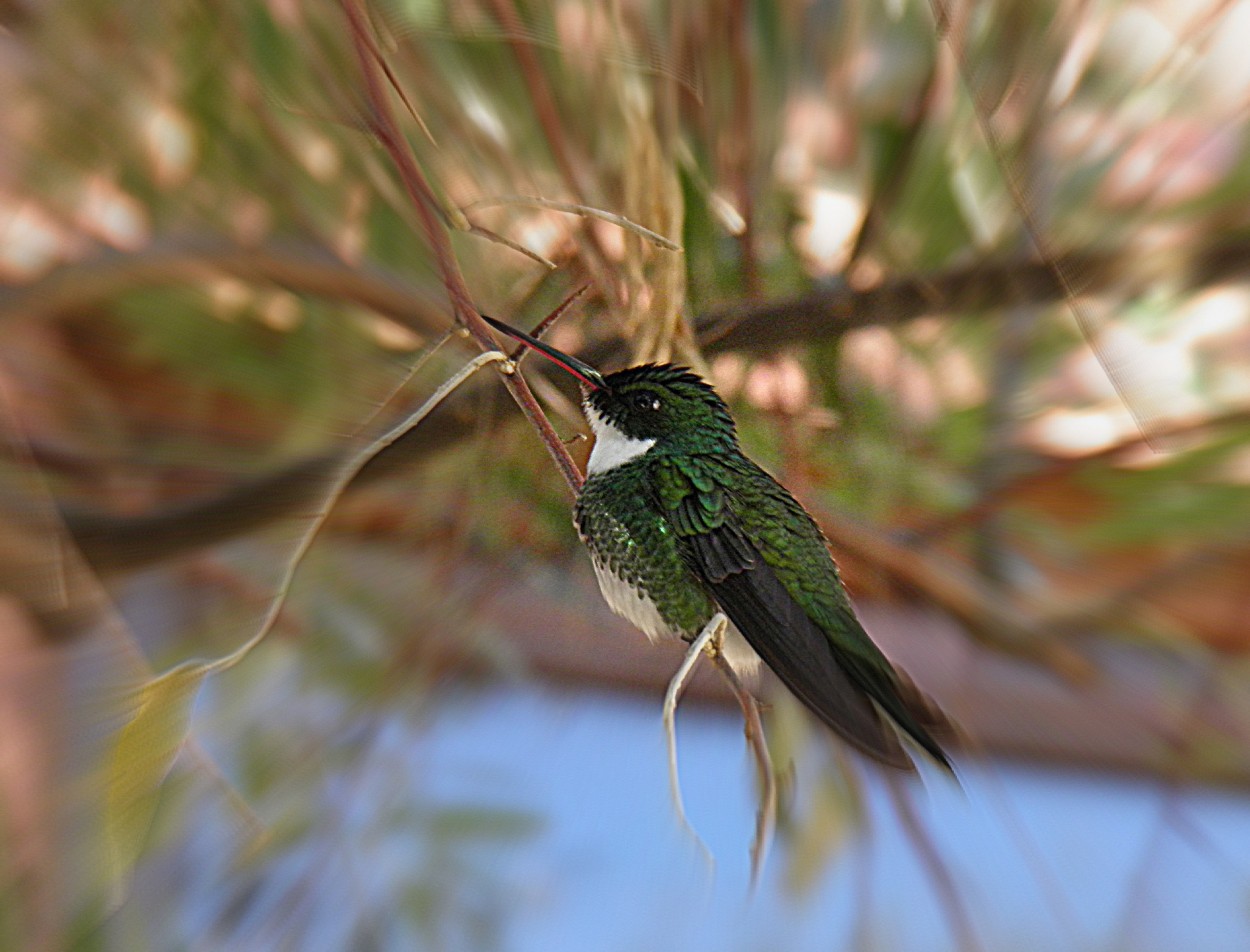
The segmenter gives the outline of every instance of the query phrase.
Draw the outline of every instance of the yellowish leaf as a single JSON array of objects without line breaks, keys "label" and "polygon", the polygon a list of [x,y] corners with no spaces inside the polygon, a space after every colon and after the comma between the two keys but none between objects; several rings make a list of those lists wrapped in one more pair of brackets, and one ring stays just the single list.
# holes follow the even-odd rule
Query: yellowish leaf
[{"label": "yellowish leaf", "polygon": [[150,681],[136,691],[132,716],[118,734],[106,766],[104,830],[108,860],[109,880],[120,896],[124,894],[132,870],[142,850],[155,816],[162,786],[188,734],[191,709],[207,669],[202,663],[178,666]]}]

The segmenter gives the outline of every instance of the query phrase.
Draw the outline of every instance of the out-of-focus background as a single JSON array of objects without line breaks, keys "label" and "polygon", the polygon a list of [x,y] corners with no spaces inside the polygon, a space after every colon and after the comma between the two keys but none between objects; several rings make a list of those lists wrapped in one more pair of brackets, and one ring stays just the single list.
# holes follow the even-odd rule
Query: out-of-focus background
[{"label": "out-of-focus background", "polygon": [[[0,948],[114,950],[1203,950],[1250,949],[1250,56],[1250,2],[1071,0],[619,3],[385,0],[346,9],[330,0],[206,3],[189,0],[3,0],[0,30]],[[480,309],[529,328],[583,284],[588,290],[551,330],[553,342],[610,370],[641,359],[681,359],[708,374],[735,409],[745,449],[789,485],[822,523],[870,631],[964,728],[956,784],[933,769],[898,784],[846,752],[767,679],[759,688],[782,797],[777,840],[755,892],[748,883],[756,791],[737,706],[711,671],[701,671],[679,716],[681,766],[690,817],[715,856],[714,868],[677,826],[666,782],[659,699],[681,651],[655,648],[604,608],[572,528],[568,487],[493,369],[482,370],[404,437],[364,461],[367,450],[479,350],[452,327],[451,265]],[[557,433],[580,462],[588,450],[573,388],[532,359],[524,368]],[[402,132],[385,143],[375,133],[386,110]]]}]

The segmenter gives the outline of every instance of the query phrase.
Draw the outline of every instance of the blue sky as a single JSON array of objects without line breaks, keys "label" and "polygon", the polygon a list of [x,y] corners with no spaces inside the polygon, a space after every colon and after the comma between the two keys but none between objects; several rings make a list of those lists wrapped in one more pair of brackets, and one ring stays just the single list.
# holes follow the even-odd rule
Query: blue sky
[{"label": "blue sky", "polygon": [[[883,786],[871,784],[872,832],[839,858],[804,899],[793,899],[784,888],[785,857],[775,852],[757,895],[749,896],[747,852],[755,811],[739,723],[729,713],[690,707],[680,717],[681,769],[689,814],[717,858],[714,874],[676,825],[668,795],[658,708],[636,699],[514,689],[450,703],[440,712],[423,744],[428,791],[448,801],[529,805],[549,818],[535,840],[519,844],[498,866],[527,900],[514,910],[506,948],[527,952],[584,949],[824,950],[849,947],[863,902],[868,902],[870,948],[936,951],[957,949],[931,881],[900,828]],[[984,948],[1016,950],[1243,950],[1250,947],[1250,804],[1244,796],[1208,790],[1173,790],[1155,781],[999,764],[962,767],[963,790],[939,776],[928,776],[916,804],[950,866]],[[864,895],[864,862],[871,871],[867,899]],[[799,789],[815,779],[799,771]]]},{"label": "blue sky", "polygon": [[[254,673],[269,687],[248,706],[238,692],[211,685],[197,708],[196,737],[226,776],[239,776],[248,738],[278,738],[266,751],[275,775],[249,803],[273,836],[259,862],[238,862],[241,828],[217,791],[170,813],[173,831],[143,863],[130,900],[109,925],[110,934],[128,951],[141,933],[152,948],[360,950],[360,922],[374,949],[500,950],[504,952],[817,952],[965,952],[879,778],[868,782],[869,834],[854,836],[800,896],[786,886],[791,854],[776,845],[758,891],[750,893],[748,851],[756,810],[739,719],[730,711],[690,705],[678,712],[681,770],[688,815],[716,858],[714,872],[676,822],[669,796],[658,700],[519,685],[449,692],[414,716],[396,717],[322,693],[296,690],[279,665]],[[959,760],[962,788],[935,772],[916,782],[915,807],[946,863],[984,952],[1240,952],[1250,947],[1250,796],[1227,791],[1171,788],[1156,780]],[[461,836],[442,843],[429,834],[440,815],[468,809],[532,812],[539,823],[501,836]],[[809,806],[822,753],[814,748],[801,757],[794,780],[797,808]],[[401,910],[418,893],[446,928],[434,935],[414,933]]]}]

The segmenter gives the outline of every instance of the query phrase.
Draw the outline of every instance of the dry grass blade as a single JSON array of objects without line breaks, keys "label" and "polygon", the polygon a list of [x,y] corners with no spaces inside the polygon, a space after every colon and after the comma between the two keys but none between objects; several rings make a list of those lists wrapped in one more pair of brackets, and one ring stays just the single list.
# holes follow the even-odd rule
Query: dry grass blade
[{"label": "dry grass blade", "polygon": [[656,245],[670,251],[679,252],[683,249],[679,244],[620,215],[608,211],[577,203],[562,202],[535,196],[511,195],[503,195],[476,200],[463,208],[465,212],[483,208],[515,205],[552,210],[603,220],[635,234]]},{"label": "dry grass blade", "polygon": [[228,655],[203,665],[205,673],[219,672],[234,666],[271,631],[279,616],[298,568],[345,488],[368,461],[419,424],[456,389],[487,363],[508,363],[506,356],[498,351],[492,350],[478,355],[447,380],[412,414],[361,449],[340,469],[327,494],[324,504],[300,539],[292,555],[287,561],[278,590],[257,632],[246,642]]},{"label": "dry grass blade", "polygon": [[130,718],[120,730],[108,761],[104,823],[109,852],[109,879],[114,887],[113,904],[121,903],[128,890],[130,875],[137,861],[156,812],[160,790],[190,730],[192,708],[205,678],[234,667],[264,640],[276,624],[289,595],[296,572],[346,486],[372,457],[424,420],[451,393],[485,364],[507,360],[499,351],[489,351],[474,358],[438,388],[417,411],[357,452],[338,472],[318,513],[304,532],[285,565],[279,586],[257,631],[236,649],[216,659],[187,661],[145,682],[133,692],[134,707]]},{"label": "dry grass blade", "polygon": [[470,233],[502,245],[530,259],[552,271],[556,270],[558,266],[553,261],[521,244],[482,226],[469,222],[467,227]]}]

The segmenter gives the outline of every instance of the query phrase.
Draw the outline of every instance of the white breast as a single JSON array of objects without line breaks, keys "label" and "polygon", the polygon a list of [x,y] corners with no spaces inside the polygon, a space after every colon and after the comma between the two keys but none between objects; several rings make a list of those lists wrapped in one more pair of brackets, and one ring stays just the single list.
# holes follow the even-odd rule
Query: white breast
[{"label": "white breast", "polygon": [[605,600],[613,612],[629,621],[645,633],[652,642],[679,636],[662,618],[652,600],[619,577],[595,558],[593,562],[596,577]]},{"label": "white breast", "polygon": [[588,400],[584,405],[584,411],[595,435],[595,443],[587,464],[587,471],[590,476],[607,471],[628,462],[646,452],[656,443],[656,439],[638,439],[628,436],[599,414]]},{"label": "white breast", "polygon": [[[641,630],[653,642],[679,638],[683,634],[671,628],[660,615],[653,601],[594,559],[594,570],[602,593],[611,610]],[[723,641],[723,651],[726,659],[737,674],[746,681],[754,680],[760,666],[760,659],[731,621]]]}]

